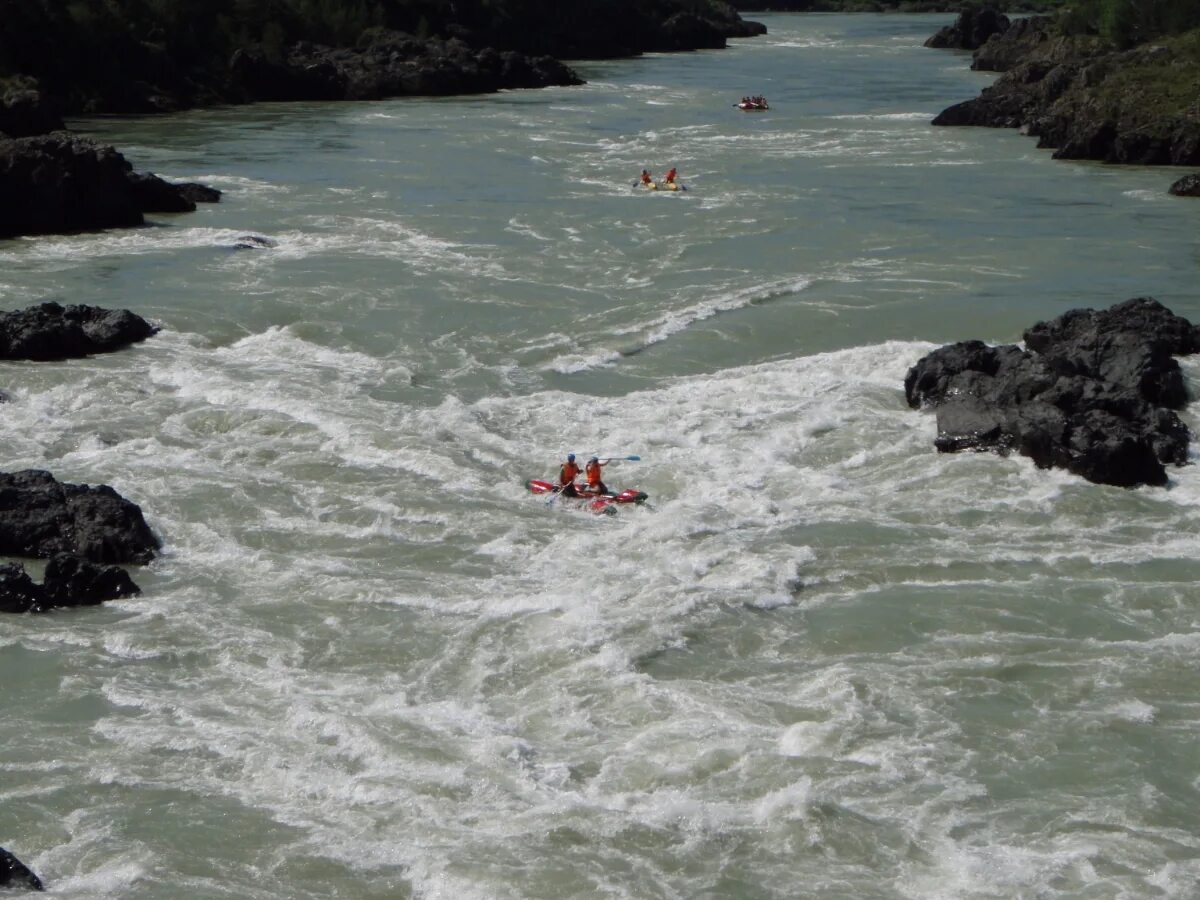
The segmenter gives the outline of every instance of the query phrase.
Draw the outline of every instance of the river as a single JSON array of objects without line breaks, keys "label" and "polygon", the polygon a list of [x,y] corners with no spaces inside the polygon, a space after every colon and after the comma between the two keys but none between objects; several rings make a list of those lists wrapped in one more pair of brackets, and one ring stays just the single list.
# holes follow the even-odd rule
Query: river
[{"label": "river", "polygon": [[[6,310],[49,299],[131,309],[163,326],[161,334],[124,352],[64,363],[2,363],[4,469],[47,468],[63,481],[110,484],[141,506],[165,548],[160,560],[133,574],[145,594],[118,603],[0,622],[0,839],[65,898],[328,898],[1060,898],[1193,897],[1200,889],[1200,590],[1200,467],[1173,469],[1167,489],[1101,487],[1013,456],[936,454],[933,416],[906,408],[901,384],[908,367],[936,345],[969,338],[1012,343],[1036,320],[1147,295],[1200,323],[1200,204],[1167,196],[1175,171],[1057,162],[1017,132],[929,127],[936,113],[990,83],[963,55],[920,46],[949,15],[771,15],[766,37],[732,41],[728,50],[577,64],[588,85],[485,96],[334,104],[271,104],[71,123],[121,149],[139,170],[222,188],[223,202],[133,230],[0,242],[0,290]],[[552,476],[565,452],[625,457],[604,470],[609,485],[647,490],[649,503],[605,517],[528,495],[524,479]],[[643,167],[658,176],[674,165],[687,192],[654,194],[631,186]],[[732,107],[745,94],[766,94],[772,109],[748,114]],[[248,234],[274,247],[233,249]]]}]

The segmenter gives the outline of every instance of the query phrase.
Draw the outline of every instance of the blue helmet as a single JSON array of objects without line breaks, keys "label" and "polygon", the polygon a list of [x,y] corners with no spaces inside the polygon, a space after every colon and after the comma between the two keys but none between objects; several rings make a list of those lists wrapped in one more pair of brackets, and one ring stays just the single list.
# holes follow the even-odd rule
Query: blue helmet
[{"label": "blue helmet", "polygon": [[567,461],[570,462],[574,462],[575,460],[575,454],[570,452],[567,456]]}]

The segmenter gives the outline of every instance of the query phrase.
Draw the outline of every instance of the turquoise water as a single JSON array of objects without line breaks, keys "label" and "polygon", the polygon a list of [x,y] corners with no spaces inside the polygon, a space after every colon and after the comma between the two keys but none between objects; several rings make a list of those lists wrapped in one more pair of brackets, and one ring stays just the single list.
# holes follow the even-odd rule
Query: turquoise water
[{"label": "turquoise water", "polygon": [[[1195,466],[1174,471],[1167,490],[1098,487],[1013,457],[936,455],[933,419],[904,406],[902,376],[924,352],[953,339],[1019,340],[1023,328],[1070,308],[1150,295],[1199,322],[1200,207],[1165,194],[1178,172],[1056,162],[1016,132],[931,129],[930,118],[989,83],[960,56],[919,46],[948,16],[762,16],[771,33],[724,50],[579,65],[587,86],[481,97],[247,107],[73,124],[116,144],[139,169],[221,187],[223,203],[132,231],[0,242],[0,286],[8,309],[46,298],[131,308],[164,326],[155,339],[117,355],[55,364],[3,363],[5,468],[47,467],[63,480],[110,484],[142,505],[166,552],[136,577],[146,594],[103,607],[1,622],[0,839],[66,897],[774,898],[1191,897],[1200,885],[1196,818],[1199,483]],[[649,505],[604,518],[528,496],[523,479],[548,476],[566,451],[642,458],[605,469],[609,485],[648,490]],[[676,166],[688,192],[661,196],[632,188],[637,172]],[[745,93],[767,94],[772,110],[746,114],[731,107]],[[276,242],[269,251],[231,249],[247,233]]]}]

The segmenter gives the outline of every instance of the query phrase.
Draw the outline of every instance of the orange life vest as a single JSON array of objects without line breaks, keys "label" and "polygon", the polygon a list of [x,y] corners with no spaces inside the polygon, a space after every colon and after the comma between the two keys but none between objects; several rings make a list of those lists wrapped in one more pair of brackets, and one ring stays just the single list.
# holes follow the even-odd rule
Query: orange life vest
[{"label": "orange life vest", "polygon": [[586,470],[587,484],[592,487],[596,487],[602,483],[601,476],[601,467],[599,463],[588,462],[586,466]]},{"label": "orange life vest", "polygon": [[570,484],[574,482],[575,477],[579,474],[580,470],[576,463],[572,462],[568,462],[561,465],[559,483],[562,485]]}]

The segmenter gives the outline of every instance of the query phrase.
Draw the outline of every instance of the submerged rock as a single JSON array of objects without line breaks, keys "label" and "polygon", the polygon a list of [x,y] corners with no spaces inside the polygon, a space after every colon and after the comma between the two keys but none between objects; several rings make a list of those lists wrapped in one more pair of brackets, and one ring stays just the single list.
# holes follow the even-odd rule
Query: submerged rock
[{"label": "submerged rock", "polygon": [[8,887],[41,891],[45,890],[43,883],[33,872],[8,851],[0,846],[0,887]]},{"label": "submerged rock", "polygon": [[82,557],[93,562],[115,564],[144,564],[153,560],[160,545],[144,519],[140,507],[122,497],[108,485],[91,486],[58,482],[48,471],[26,470],[13,473],[0,473],[0,555],[48,559],[60,553]]},{"label": "submerged rock", "polygon": [[1166,484],[1166,464],[1185,465],[1190,433],[1176,414],[1188,401],[1182,373],[1174,357],[1200,351],[1200,329],[1150,298],[1137,298],[1103,311],[1073,310],[1049,322],[1038,323],[1024,333],[1026,349],[1011,345],[993,347],[976,340],[946,346],[924,357],[906,374],[905,394],[911,408],[936,408],[938,429],[935,445],[942,452],[969,450],[1015,451],[1032,458],[1039,467],[1062,467],[1094,482],[1123,486]]},{"label": "submerged rock", "polygon": [[0,359],[48,360],[81,357],[96,353],[111,352],[133,343],[140,342],[157,333],[157,328],[128,310],[113,310],[84,305],[69,305],[64,307],[52,301],[22,310],[0,313]]}]

